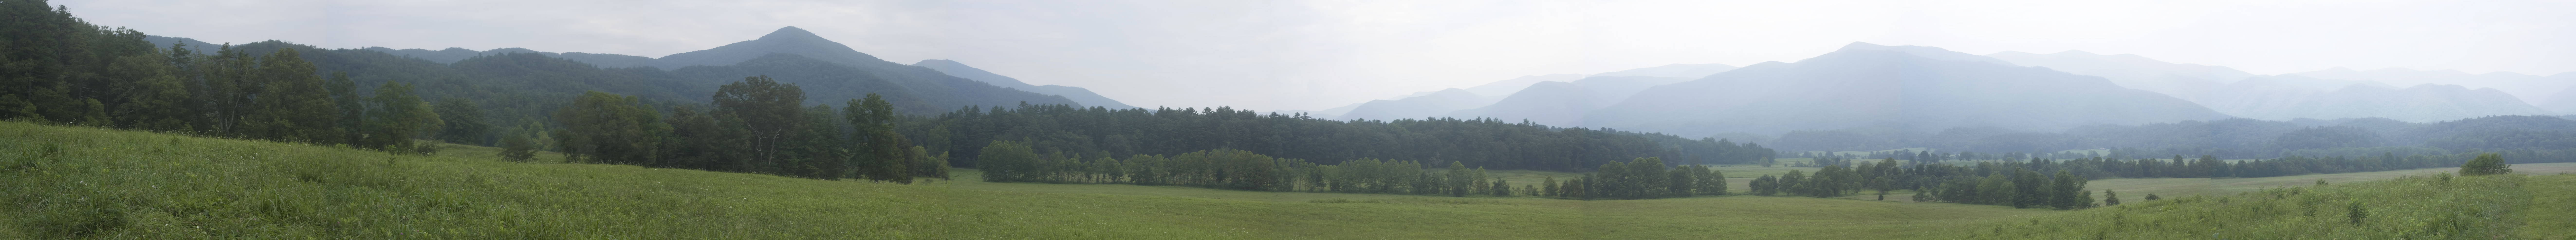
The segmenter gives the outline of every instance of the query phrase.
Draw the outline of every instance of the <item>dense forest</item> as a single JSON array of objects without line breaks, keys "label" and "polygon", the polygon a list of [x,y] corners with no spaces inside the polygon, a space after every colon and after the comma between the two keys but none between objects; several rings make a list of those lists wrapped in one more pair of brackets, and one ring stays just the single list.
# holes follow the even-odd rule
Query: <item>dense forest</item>
[{"label": "dense forest", "polygon": [[2027,131],[1990,127],[1953,128],[1936,133],[1907,133],[1853,129],[1793,131],[1774,139],[1759,140],[1774,148],[1793,151],[1866,151],[1915,147],[1933,148],[1947,154],[1984,153],[1978,159],[2018,159],[2001,155],[2017,153],[2022,157],[2044,157],[2062,159],[2089,157],[2082,155],[2053,155],[2069,149],[2101,149],[2107,152],[2095,155],[2120,159],[2173,155],[2209,155],[2230,159],[2294,157],[2371,156],[2393,153],[2400,155],[2443,155],[2487,151],[2529,150],[2550,151],[2576,150],[2576,120],[2553,116],[2491,116],[2430,123],[2411,123],[2379,118],[2327,120],[2275,121],[2236,119],[2131,125],[2095,125],[2054,132]]},{"label": "dense forest", "polygon": [[[1024,141],[1038,153],[1100,156],[1163,155],[1229,149],[1337,164],[1347,160],[1372,158],[1499,168],[1579,171],[1624,158],[1657,157],[1720,163],[1764,163],[1775,151],[1751,144],[1604,129],[1562,128],[1487,119],[1449,119],[1345,122],[1223,108],[1135,109],[1082,108],[1053,96],[1008,107],[991,103],[1025,98],[1008,89],[942,75],[916,67],[859,68],[775,53],[732,66],[695,66],[666,71],[650,68],[603,68],[529,52],[476,56],[445,64],[357,49],[321,49],[277,41],[217,46],[215,52],[196,52],[197,45],[152,46],[139,31],[92,26],[40,1],[8,1],[9,14],[31,18],[6,25],[6,82],[0,82],[0,118],[66,124],[425,153],[438,150],[430,142],[501,146],[510,159],[528,159],[533,151],[562,151],[568,161],[776,174],[801,177],[909,181],[912,176],[941,177],[946,165],[975,166],[990,141]],[[928,116],[917,114],[958,106],[957,111]],[[801,82],[825,86],[826,93],[813,93]],[[812,99],[809,94],[852,98]]]},{"label": "dense forest", "polygon": [[1764,164],[1776,151],[1758,145],[1721,139],[1687,139],[1671,135],[1598,129],[1552,127],[1524,122],[1514,123],[1491,119],[1404,119],[1389,121],[1340,121],[1226,108],[1134,109],[1080,108],[1068,105],[1023,105],[1016,108],[966,108],[932,117],[917,117],[904,124],[904,132],[938,152],[958,153],[956,166],[975,167],[981,148],[993,141],[1020,141],[1042,152],[1063,152],[1090,156],[1169,155],[1212,149],[1236,149],[1285,158],[1307,159],[1326,164],[1361,158],[1402,159],[1436,165],[1458,162],[1481,167],[1562,171],[1585,171],[1602,163],[1644,157],[1680,160],[1675,164]]},{"label": "dense forest", "polygon": [[1705,165],[1668,165],[1656,157],[1643,157],[1624,162],[1612,161],[1591,168],[1599,171],[1561,182],[1551,178],[1541,182],[1516,185],[1496,176],[1489,175],[1484,167],[1471,168],[1458,161],[1447,162],[1445,168],[1432,168],[1424,162],[1367,158],[1323,164],[1290,158],[1280,158],[1234,149],[1207,150],[1173,155],[1135,155],[1122,159],[1105,156],[1082,156],[1059,153],[1039,154],[1024,143],[996,140],[978,151],[985,156],[984,181],[998,182],[1097,183],[1186,186],[1237,190],[1473,196],[1531,196],[1576,199],[1637,199],[1729,194],[1723,175]]}]

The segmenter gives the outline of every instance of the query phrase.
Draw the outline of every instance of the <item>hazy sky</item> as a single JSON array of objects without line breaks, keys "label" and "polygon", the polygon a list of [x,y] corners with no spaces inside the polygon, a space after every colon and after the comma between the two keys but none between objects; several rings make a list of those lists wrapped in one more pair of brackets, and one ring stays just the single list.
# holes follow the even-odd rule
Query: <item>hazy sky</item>
[{"label": "hazy sky", "polygon": [[390,1],[295,0],[54,0],[94,24],[134,28],[149,34],[238,43],[275,39],[332,48],[527,48],[541,51],[609,53],[656,57],[752,39],[782,26],[800,27],[890,61],[908,64],[923,59],[950,59],[1033,83],[1084,87],[1135,106],[1233,106],[1252,109],[1319,109],[1415,92],[1469,86],[1525,75],[1604,72],[1677,63],[1721,63],[1740,66],[1767,61],[1797,61],[1855,41],[1889,45],[1933,46],[1977,54],[2010,51],[2049,53],[2073,49],[2106,54],[2134,53],[2170,62],[2229,66],[2259,74],[2302,72],[2332,67],[2453,69],[2475,73],[2506,71],[2540,75],[2576,70],[2576,1],[1897,1],[1409,1],[1405,0],[1155,1],[894,1],[412,0]]}]

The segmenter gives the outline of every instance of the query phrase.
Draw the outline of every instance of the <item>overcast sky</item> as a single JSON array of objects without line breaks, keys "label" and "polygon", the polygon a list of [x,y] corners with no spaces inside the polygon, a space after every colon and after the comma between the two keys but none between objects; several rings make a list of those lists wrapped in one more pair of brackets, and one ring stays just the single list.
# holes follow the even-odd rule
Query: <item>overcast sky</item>
[{"label": "overcast sky", "polygon": [[2228,66],[2259,74],[2302,72],[2334,67],[2448,69],[2479,73],[2506,71],[2540,75],[2576,71],[2576,1],[1992,1],[1458,1],[1454,0],[1106,1],[893,1],[415,0],[393,1],[290,0],[57,0],[78,16],[99,25],[129,27],[149,34],[238,43],[275,39],[332,48],[527,48],[541,51],[609,53],[656,57],[749,40],[783,26],[800,27],[887,60],[907,64],[924,59],[951,59],[1029,82],[1084,87],[1135,106],[1233,106],[1252,109],[1319,109],[1415,92],[1476,85],[1523,75],[1604,72],[1677,63],[1721,63],[1739,66],[1768,61],[1797,61],[1855,41],[1889,45],[1935,46],[1976,54],[2010,51],[2041,53],[2077,50],[2106,54],[2132,53],[2170,62]]}]

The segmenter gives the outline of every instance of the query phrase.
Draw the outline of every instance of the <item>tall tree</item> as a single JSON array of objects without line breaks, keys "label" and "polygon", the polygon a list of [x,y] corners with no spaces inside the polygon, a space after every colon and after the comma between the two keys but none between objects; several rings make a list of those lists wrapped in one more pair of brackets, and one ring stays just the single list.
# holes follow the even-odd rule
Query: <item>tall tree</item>
[{"label": "tall tree", "polygon": [[577,97],[573,103],[555,111],[555,119],[564,127],[553,130],[558,146],[566,156],[568,162],[583,163],[636,164],[652,162],[657,155],[659,136],[665,136],[671,127],[661,122],[654,110],[642,105],[637,97],[592,91]]},{"label": "tall tree", "polygon": [[488,143],[486,137],[489,133],[490,125],[486,123],[485,117],[481,108],[472,101],[461,98],[447,98],[434,105],[433,110],[439,117],[442,124],[436,135],[437,139],[450,143],[477,145],[484,145]]},{"label": "tall tree", "polygon": [[852,100],[845,104],[845,119],[856,130],[852,137],[855,147],[853,151],[858,158],[852,164],[860,171],[860,175],[874,181],[887,181],[910,182],[912,168],[906,166],[919,156],[912,155],[913,151],[906,149],[912,146],[905,137],[895,131],[895,113],[891,104],[875,93],[869,93],[865,98]]},{"label": "tall tree", "polygon": [[333,127],[343,115],[339,114],[324,80],[316,74],[315,66],[301,57],[300,53],[290,48],[280,50],[259,58],[258,69],[253,77],[261,88],[252,99],[256,107],[251,123],[256,127],[255,133],[263,139],[283,141],[326,143],[343,135]]},{"label": "tall tree", "polygon": [[434,149],[428,146],[413,143],[414,138],[441,125],[439,117],[414,93],[411,85],[398,82],[389,82],[375,89],[376,95],[370,98],[369,118],[365,146],[394,152],[425,153]]},{"label": "tall tree", "polygon": [[775,165],[779,160],[780,150],[790,130],[797,129],[799,116],[805,112],[799,105],[804,99],[804,92],[794,84],[780,83],[765,75],[748,77],[741,81],[726,84],[719,87],[712,97],[718,115],[729,115],[741,120],[735,123],[747,132],[748,158],[757,165]]},{"label": "tall tree", "polygon": [[365,121],[363,117],[367,108],[361,101],[355,82],[344,72],[334,72],[331,77],[325,82],[325,86],[330,90],[332,103],[335,107],[330,128],[339,135],[329,136],[330,142],[355,145],[362,141],[365,133]]}]

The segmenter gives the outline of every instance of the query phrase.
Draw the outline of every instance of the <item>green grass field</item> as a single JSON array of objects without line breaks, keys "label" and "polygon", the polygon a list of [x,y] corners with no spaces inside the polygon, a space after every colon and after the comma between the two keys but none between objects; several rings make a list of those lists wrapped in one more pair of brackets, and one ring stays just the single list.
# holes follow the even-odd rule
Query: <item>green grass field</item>
[{"label": "green grass field", "polygon": [[[2087,184],[2087,190],[2098,192],[2105,190],[2116,190],[2125,201],[2139,200],[2150,193],[2163,196],[2215,195],[2257,191],[2261,189],[2310,186],[2321,179],[2331,184],[2352,183],[2392,179],[2407,175],[2426,176],[2446,172],[2456,173],[2458,168],[2443,168],[2328,174],[2323,174],[2254,178],[2138,178],[2093,180]],[[2516,173],[2544,175],[2566,173],[2576,173],[2576,163],[2536,163],[2511,165]]]},{"label": "green grass field", "polygon": [[2084,210],[2008,222],[1952,234],[1948,239],[2576,239],[2576,175],[2508,175],[2442,178],[2420,175],[2410,178],[2317,186],[2275,188],[2230,194],[2182,197]]},{"label": "green grass field", "polygon": [[[1967,231],[2009,226],[2031,219],[2091,211],[2054,211],[1978,205],[1790,197],[1723,196],[1667,199],[1582,201],[1523,197],[1451,197],[1367,194],[1249,192],[1166,186],[980,182],[972,169],[958,169],[958,179],[908,185],[789,178],[766,175],[607,165],[553,163],[548,155],[533,163],[496,162],[490,147],[452,146],[435,156],[402,156],[343,148],[0,122],[0,207],[0,239],[1482,239],[1944,239]],[[1495,171],[1516,182],[1572,174],[1529,171]],[[1726,167],[1735,180],[1785,168]]]},{"label": "green grass field", "polygon": [[1400,195],[1248,192],[1160,186],[993,183],[976,182],[970,169],[959,180],[910,185],[786,178],[766,175],[582,164],[501,162],[482,155],[489,148],[451,147],[437,156],[401,156],[343,148],[0,122],[0,215],[0,239],[982,239],[1696,239],[1899,238],[1936,235],[1948,229],[2056,213],[2052,211],[1955,204],[1885,202],[1778,197],[1711,197],[1649,200],[1581,201],[1519,197],[1460,198]]}]

